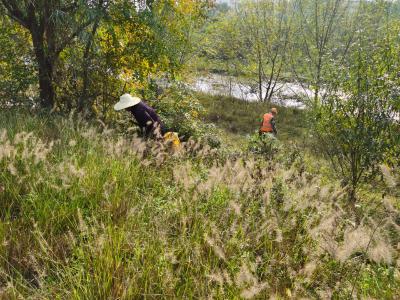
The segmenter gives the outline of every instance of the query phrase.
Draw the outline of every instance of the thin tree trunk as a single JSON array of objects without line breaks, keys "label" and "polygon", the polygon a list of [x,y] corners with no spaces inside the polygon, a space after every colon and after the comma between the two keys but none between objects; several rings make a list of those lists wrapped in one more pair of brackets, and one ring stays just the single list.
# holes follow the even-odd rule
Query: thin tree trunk
[{"label": "thin tree trunk", "polygon": [[53,69],[54,63],[52,59],[45,53],[44,46],[44,37],[43,33],[39,32],[34,27],[31,31],[32,36],[32,40],[35,54],[38,65],[39,82],[40,94],[40,100],[42,108],[53,109],[55,102],[55,95],[53,83]]},{"label": "thin tree trunk", "polygon": [[320,90],[321,78],[322,58],[320,55],[318,58],[317,73],[315,87],[314,98],[314,102],[315,106],[318,102],[318,99]]},{"label": "thin tree trunk", "polygon": [[90,50],[93,43],[94,37],[96,33],[99,24],[99,20],[97,20],[93,26],[90,39],[87,43],[84,54],[83,59],[83,85],[81,95],[79,98],[78,103],[78,111],[81,112],[84,110],[84,104],[88,97],[89,74],[88,67],[89,69],[90,61]]},{"label": "thin tree trunk", "polygon": [[262,81],[263,77],[262,76],[262,69],[261,58],[259,58],[258,69],[258,82],[259,88],[258,86],[259,90],[259,100],[261,101],[263,100],[262,93]]}]

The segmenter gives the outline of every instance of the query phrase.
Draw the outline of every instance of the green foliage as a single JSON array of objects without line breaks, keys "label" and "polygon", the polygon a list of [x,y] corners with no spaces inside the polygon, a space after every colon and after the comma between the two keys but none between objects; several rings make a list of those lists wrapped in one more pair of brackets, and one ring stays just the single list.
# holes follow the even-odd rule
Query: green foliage
[{"label": "green foliage", "polygon": [[34,96],[35,88],[35,65],[33,61],[31,46],[31,41],[28,34],[20,25],[12,23],[8,18],[3,15],[0,18],[0,43],[1,47],[0,54],[0,105],[6,102],[14,102],[23,103],[30,97]]},{"label": "green foliage", "polygon": [[388,287],[385,291],[380,290],[379,284],[384,284],[390,282],[395,282],[395,277],[399,275],[394,268],[387,268],[380,266],[371,266],[362,271],[359,285],[361,290],[364,291],[364,295],[370,295],[374,297],[382,298],[387,299],[392,299],[396,297],[396,289],[400,288],[399,284],[391,284],[386,286]]},{"label": "green foliage", "polygon": [[212,128],[201,122],[200,118],[203,113],[204,115],[204,109],[195,96],[188,88],[178,82],[166,88],[160,96],[158,100],[153,101],[154,105],[163,121],[165,126],[168,131],[177,131],[182,138],[187,139],[192,136],[194,137],[198,137],[210,132]]},{"label": "green foliage", "polygon": [[[218,127],[224,130],[226,134],[235,136],[242,135],[244,136],[252,133],[259,128],[261,123],[263,114],[269,111],[272,106],[267,104],[258,102],[246,102],[233,98],[221,96],[212,96],[198,93],[197,97],[205,110],[204,121],[214,123]],[[304,144],[305,133],[307,126],[307,121],[306,112],[296,109],[277,106],[278,110],[278,114],[276,118],[276,124],[279,135],[278,134],[279,141],[295,141]]]},{"label": "green foliage", "polygon": [[277,138],[272,134],[263,134],[259,135],[258,133],[254,133],[249,139],[248,150],[253,153],[261,155],[267,159],[271,159],[275,158],[281,149],[281,146]]},{"label": "green foliage", "polygon": [[238,16],[233,11],[229,11],[218,12],[211,20],[204,29],[203,38],[198,46],[201,50],[198,56],[199,61],[198,64],[201,68],[201,61],[204,61],[202,68],[209,69],[214,72],[223,72],[229,75],[234,75],[243,74],[244,72],[241,67],[245,64],[245,51],[240,31],[237,26]]},{"label": "green foliage", "polygon": [[[89,111],[104,119],[111,118],[110,108],[123,91],[148,88],[153,77],[176,78],[193,49],[193,31],[203,23],[209,6],[208,2],[187,0],[178,2],[169,0],[147,2],[148,9],[138,9],[135,1],[78,1],[74,2],[59,0],[35,5],[29,1],[14,1],[2,1],[0,8],[13,16],[12,22],[8,17],[2,17],[2,27],[6,29],[2,35],[2,40],[7,39],[5,46],[8,66],[17,61],[14,67],[15,75],[8,70],[3,82],[9,82],[9,75],[14,81],[12,86],[15,90],[20,84],[24,91],[28,83],[32,82],[32,76],[37,75],[36,79],[39,83],[40,97],[45,106],[50,106],[56,110],[69,111],[73,109],[80,111]],[[26,55],[20,54],[26,50],[33,50],[29,39],[23,30],[15,30],[17,21],[29,31],[35,50],[34,59],[28,60]],[[18,48],[19,51],[11,52],[19,38],[26,41],[26,45]],[[33,60],[35,60],[38,74],[32,72]],[[20,62],[25,56],[28,63],[22,66]],[[35,18],[28,18],[28,11],[35,15]],[[13,44],[12,36],[16,37]]]},{"label": "green foliage", "polygon": [[290,44],[291,65],[293,74],[295,78],[309,86],[314,92],[314,101],[316,101],[326,80],[326,75],[330,75],[329,61],[340,61],[347,55],[348,47],[352,41],[355,29],[353,28],[356,18],[355,16],[358,11],[358,4],[347,0],[329,0],[325,1],[317,0],[297,0],[293,2],[293,37]]},{"label": "green foliage", "polygon": [[271,200],[275,205],[280,206],[284,201],[285,194],[285,190],[284,183],[282,179],[278,177],[273,179],[273,185],[271,191]]},{"label": "green foliage", "polygon": [[313,131],[316,135],[320,148],[331,162],[336,172],[343,180],[343,184],[351,186],[350,195],[351,200],[355,200],[355,193],[360,183],[377,175],[377,166],[383,162],[396,144],[391,133],[396,126],[395,115],[397,110],[394,104],[398,101],[399,95],[397,86],[398,79],[391,62],[395,54],[388,44],[390,38],[389,31],[387,37],[380,38],[374,35],[370,36],[368,28],[360,29],[354,47],[344,66],[333,67],[336,71],[332,73],[327,85],[327,93],[313,109],[311,116],[314,126]]},{"label": "green foliage", "polygon": [[[278,1],[265,1],[242,1],[232,10],[217,12],[203,33],[204,37],[199,45],[200,51],[200,67],[213,72],[222,72],[228,75],[239,76],[245,76],[255,80],[254,86],[260,101],[270,101],[272,96],[275,92],[276,81],[281,79],[285,63],[288,59],[287,52],[290,36],[290,19],[289,4],[286,0]],[[205,66],[203,61],[208,62]]]}]

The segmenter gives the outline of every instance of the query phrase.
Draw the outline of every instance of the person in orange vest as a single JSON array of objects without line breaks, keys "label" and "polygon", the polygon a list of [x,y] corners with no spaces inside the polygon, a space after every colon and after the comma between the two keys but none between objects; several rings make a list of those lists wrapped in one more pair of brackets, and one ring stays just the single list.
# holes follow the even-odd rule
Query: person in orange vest
[{"label": "person in orange vest", "polygon": [[271,108],[271,111],[268,113],[264,114],[260,129],[259,130],[259,134],[261,135],[266,133],[270,133],[275,135],[276,137],[277,133],[275,121],[275,118],[277,114],[277,109],[275,108]]}]

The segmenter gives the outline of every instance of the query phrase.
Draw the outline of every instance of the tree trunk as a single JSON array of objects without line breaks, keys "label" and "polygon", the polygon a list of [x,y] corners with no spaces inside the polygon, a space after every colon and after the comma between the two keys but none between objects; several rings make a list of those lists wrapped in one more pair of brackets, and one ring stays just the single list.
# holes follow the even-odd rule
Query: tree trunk
[{"label": "tree trunk", "polygon": [[[78,101],[78,110],[79,112],[83,112],[85,108],[85,101],[88,101],[88,96],[89,92],[88,87],[89,89],[89,77],[90,55],[90,50],[92,46],[94,38],[95,35],[99,24],[99,20],[97,20],[94,24],[92,30],[91,35],[87,43],[84,54],[83,59],[83,82],[82,91]],[[86,109],[89,110],[88,106]]]},{"label": "tree trunk", "polygon": [[258,82],[259,88],[258,86],[259,90],[259,100],[262,101],[263,101],[262,90],[263,90],[262,85],[263,76],[262,75],[262,70],[261,59],[259,59],[258,68]]},{"label": "tree trunk", "polygon": [[54,107],[55,101],[55,95],[53,83],[53,68],[54,62],[48,54],[46,55],[44,48],[44,35],[39,32],[35,30],[31,30],[33,46],[34,46],[35,54],[38,65],[39,82],[40,94],[40,100],[42,108],[51,109]]},{"label": "tree trunk", "polygon": [[314,105],[317,105],[318,103],[319,94],[320,90],[321,78],[322,60],[322,58],[321,54],[319,54],[318,61],[316,79],[314,95]]}]

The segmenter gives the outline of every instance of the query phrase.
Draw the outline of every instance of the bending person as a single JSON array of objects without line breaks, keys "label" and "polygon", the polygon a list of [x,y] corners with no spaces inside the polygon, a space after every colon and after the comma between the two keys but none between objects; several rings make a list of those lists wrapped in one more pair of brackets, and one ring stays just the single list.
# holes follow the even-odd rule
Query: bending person
[{"label": "bending person", "polygon": [[263,120],[260,127],[259,132],[260,135],[267,133],[272,134],[275,136],[277,135],[276,125],[275,120],[275,118],[277,114],[277,110],[276,108],[272,108],[270,112],[265,114],[264,113]]},{"label": "bending person", "polygon": [[114,110],[119,111],[124,109],[132,114],[136,122],[140,129],[143,136],[148,137],[155,137],[157,138],[162,136],[164,130],[163,125],[160,118],[157,114],[154,109],[137,97],[133,97],[129,94],[125,94],[120,97],[119,102],[114,105]]}]

